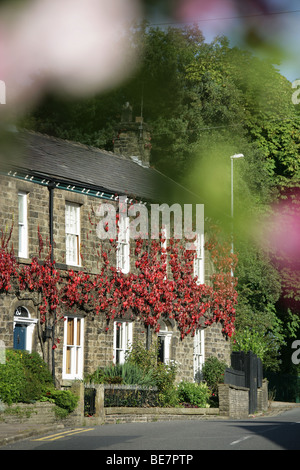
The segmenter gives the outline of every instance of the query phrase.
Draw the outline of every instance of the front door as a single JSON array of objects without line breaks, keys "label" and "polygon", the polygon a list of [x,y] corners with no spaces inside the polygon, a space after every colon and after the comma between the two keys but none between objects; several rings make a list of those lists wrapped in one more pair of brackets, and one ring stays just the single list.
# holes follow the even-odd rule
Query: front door
[{"label": "front door", "polygon": [[14,349],[21,350],[25,350],[26,348],[26,334],[27,326],[23,324],[18,324],[18,322],[15,326],[14,331]]}]

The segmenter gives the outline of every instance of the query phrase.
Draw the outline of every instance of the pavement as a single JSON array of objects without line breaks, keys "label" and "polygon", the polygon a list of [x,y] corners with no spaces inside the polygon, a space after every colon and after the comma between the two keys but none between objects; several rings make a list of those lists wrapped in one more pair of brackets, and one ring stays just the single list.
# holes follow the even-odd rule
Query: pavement
[{"label": "pavement", "polygon": [[[37,437],[42,435],[46,435],[55,431],[65,429],[65,425],[60,423],[55,423],[46,425],[40,424],[29,424],[25,421],[22,423],[13,424],[0,422],[0,448],[18,441]],[[264,412],[249,416],[249,418],[258,418],[270,416],[275,416],[293,407],[300,407],[300,403],[272,402],[268,410]]]},{"label": "pavement", "polygon": [[29,424],[24,422],[22,423],[14,424],[4,423],[0,423],[0,448],[9,444],[11,444],[24,439],[33,438],[53,432],[59,430],[66,428],[63,424],[50,424],[46,425],[38,424]]}]

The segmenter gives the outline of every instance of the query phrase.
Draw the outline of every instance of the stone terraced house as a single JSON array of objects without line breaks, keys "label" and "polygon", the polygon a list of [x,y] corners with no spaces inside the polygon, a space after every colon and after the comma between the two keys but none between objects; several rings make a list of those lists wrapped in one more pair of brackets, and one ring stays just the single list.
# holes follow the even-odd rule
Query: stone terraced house
[{"label": "stone terraced house", "polygon": [[[119,131],[115,143],[114,153],[32,132],[18,131],[11,135],[11,142],[6,151],[2,149],[0,181],[0,227],[5,233],[14,222],[11,240],[19,264],[29,264],[38,251],[38,228],[43,239],[53,242],[53,255],[57,266],[62,272],[70,269],[90,273],[97,272],[99,260],[95,254],[95,242],[99,243],[95,229],[91,228],[90,213],[102,201],[117,205],[118,197],[123,196],[142,202],[167,202],[171,204],[180,194],[180,202],[195,202],[193,195],[176,183],[149,166],[149,146],[142,140],[139,123],[130,123],[129,127],[124,126]],[[5,347],[36,351],[47,356],[59,386],[66,384],[113,362],[122,362],[129,342],[142,341],[146,344],[149,339],[147,327],[139,321],[118,320],[106,330],[106,319],[99,315],[88,315],[82,310],[63,311],[65,321],[58,322],[56,334],[62,340],[56,349],[52,349],[52,331],[46,329],[42,338],[40,333],[38,303],[34,294],[27,291],[15,293],[13,289],[0,295],[0,340]],[[182,340],[175,324],[171,320],[161,324],[159,335],[161,360],[167,362],[173,359],[179,363],[178,379],[194,381],[206,357],[213,355],[229,363],[230,345],[222,333],[220,323],[198,331],[195,337],[187,337]],[[125,239],[116,264],[121,269],[129,271],[134,264],[129,254],[130,240]],[[208,257],[203,257],[198,261],[204,277],[208,278],[210,267]],[[152,341],[158,335],[152,331],[151,335]]]}]

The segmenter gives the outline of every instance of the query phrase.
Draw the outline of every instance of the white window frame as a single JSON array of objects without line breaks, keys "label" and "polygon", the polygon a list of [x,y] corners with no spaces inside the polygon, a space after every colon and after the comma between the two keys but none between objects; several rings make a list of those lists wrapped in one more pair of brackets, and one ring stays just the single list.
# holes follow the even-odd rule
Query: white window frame
[{"label": "white window frame", "polygon": [[[62,378],[68,380],[76,380],[74,379],[83,380],[83,368],[84,346],[84,317],[66,316],[64,319],[64,333],[63,356],[63,361]],[[72,344],[68,344],[68,322],[73,320],[73,339]],[[70,370],[67,370],[67,363],[69,357],[70,359]],[[78,336],[79,332],[79,344],[77,344]]]},{"label": "white window frame", "polygon": [[116,265],[117,269],[121,271],[122,273],[127,274],[130,272],[130,221],[129,217],[123,217],[121,216],[118,223],[119,230],[118,237],[116,255]]},{"label": "white window frame", "polygon": [[202,378],[202,370],[205,359],[205,340],[204,329],[198,329],[195,333],[194,337],[193,350],[193,357],[194,377],[194,381],[199,383]]},{"label": "white window frame", "polygon": [[126,354],[129,350],[132,344],[133,332],[133,323],[129,321],[122,321],[118,320],[114,322],[113,350],[113,364],[123,364],[126,358]]},{"label": "white window frame", "polygon": [[158,334],[158,337],[162,338],[163,344],[163,363],[165,364],[169,364],[170,360],[170,351],[172,335],[172,331],[169,331],[167,326],[165,325],[164,324],[164,329],[160,330]]},{"label": "white window frame", "polygon": [[205,282],[205,266],[204,251],[205,253],[204,246],[204,235],[202,232],[201,234],[197,234],[195,242],[196,250],[194,261],[194,277],[197,277],[197,284],[204,284]]},{"label": "white window frame", "polygon": [[170,232],[169,227],[165,226],[163,226],[161,232],[161,238],[162,236],[161,243],[161,247],[163,251],[164,249],[164,253],[166,257],[165,262],[165,269],[166,275],[165,273],[164,279],[165,281],[168,277],[168,265],[169,267],[168,260],[168,255],[167,251],[168,245],[168,233]]},{"label": "white window frame", "polygon": [[[70,202],[66,202],[65,207],[65,224],[66,246],[66,264],[73,266],[80,266],[80,205],[75,203]],[[71,220],[71,210],[73,213],[74,221]]]},{"label": "white window frame", "polygon": [[[22,258],[28,258],[28,193],[20,191],[18,193],[18,217],[19,239],[18,256]],[[22,207],[20,212],[20,206]]]}]

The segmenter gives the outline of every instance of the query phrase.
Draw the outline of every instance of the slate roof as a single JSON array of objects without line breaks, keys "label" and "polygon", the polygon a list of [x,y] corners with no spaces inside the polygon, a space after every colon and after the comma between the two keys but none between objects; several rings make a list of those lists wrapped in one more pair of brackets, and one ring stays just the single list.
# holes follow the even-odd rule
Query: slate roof
[{"label": "slate roof", "polygon": [[145,167],[125,157],[101,150],[96,148],[33,132],[22,131],[14,133],[14,145],[1,150],[0,164],[3,171],[20,170],[26,171],[30,175],[35,175],[72,184],[77,184],[84,187],[89,187],[108,192],[112,194],[125,195],[141,200],[168,202],[190,203],[195,202],[195,196],[186,189],[158,171],[150,167]]}]

